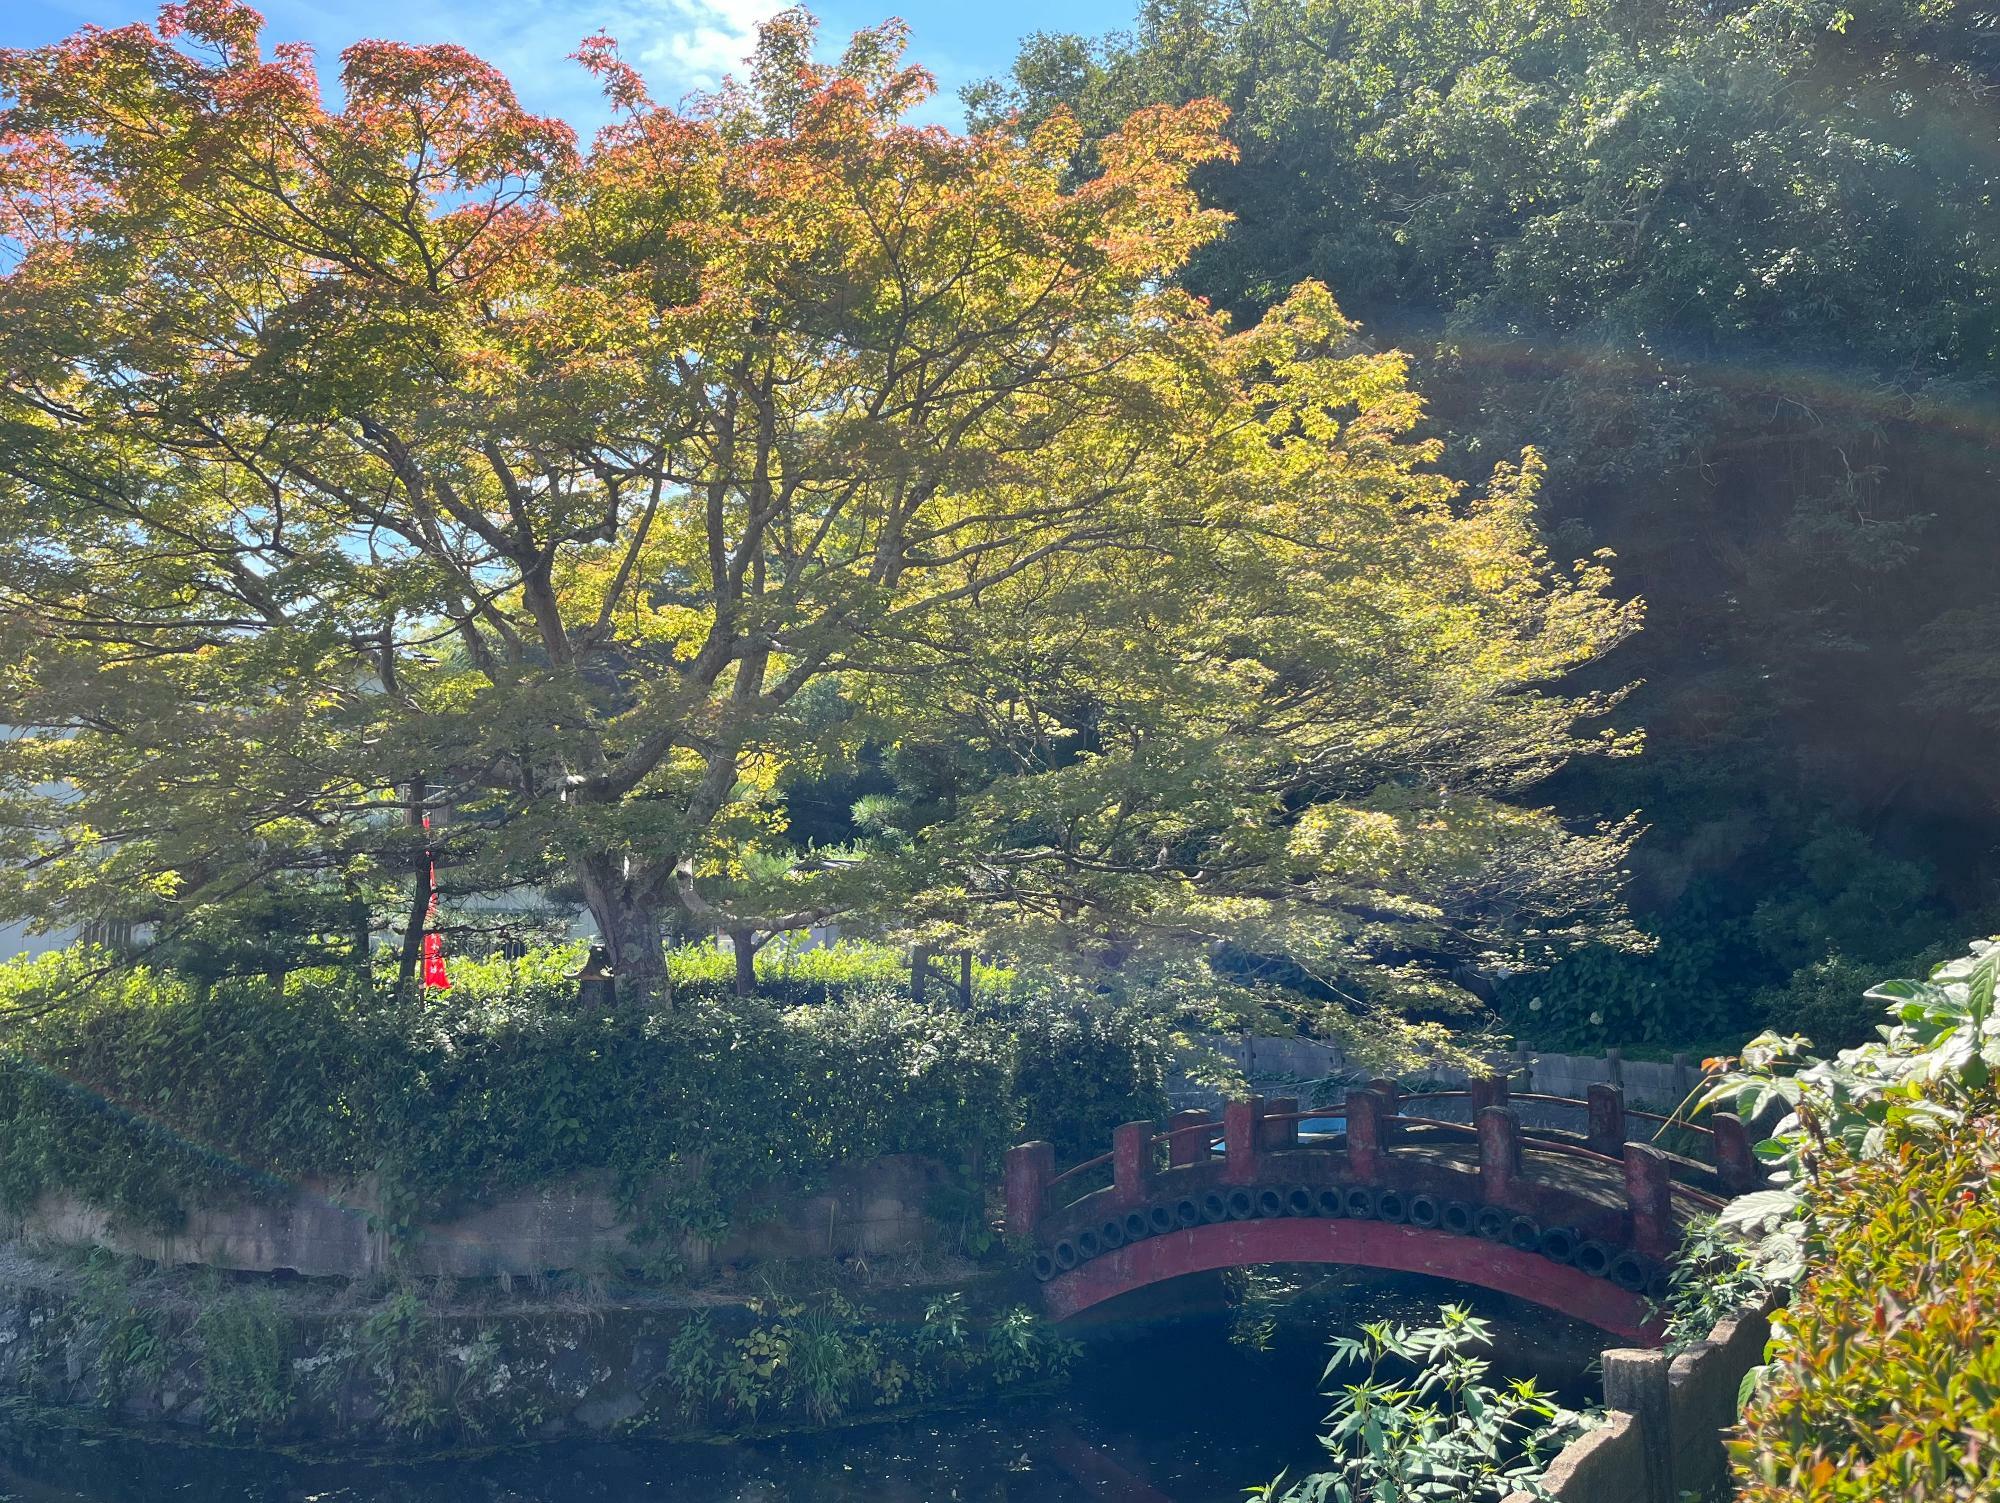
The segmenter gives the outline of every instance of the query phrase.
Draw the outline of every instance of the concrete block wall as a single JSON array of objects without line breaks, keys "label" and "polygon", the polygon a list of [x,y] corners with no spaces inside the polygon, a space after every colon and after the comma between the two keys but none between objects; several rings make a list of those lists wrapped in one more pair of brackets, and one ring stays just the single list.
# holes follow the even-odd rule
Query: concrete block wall
[{"label": "concrete block wall", "polygon": [[[1745,1375],[1761,1362],[1770,1327],[1768,1309],[1742,1311],[1719,1322],[1704,1341],[1669,1360],[1660,1352],[1607,1352],[1606,1360],[1608,1419],[1561,1451],[1541,1479],[1544,1493],[1515,1492],[1505,1503],[1536,1503],[1537,1497],[1556,1503],[1677,1503],[1683,1496],[1714,1497],[1730,1473],[1723,1437],[1738,1421],[1737,1399]],[[1641,1398],[1613,1394],[1614,1369],[1628,1380],[1637,1375]]]}]

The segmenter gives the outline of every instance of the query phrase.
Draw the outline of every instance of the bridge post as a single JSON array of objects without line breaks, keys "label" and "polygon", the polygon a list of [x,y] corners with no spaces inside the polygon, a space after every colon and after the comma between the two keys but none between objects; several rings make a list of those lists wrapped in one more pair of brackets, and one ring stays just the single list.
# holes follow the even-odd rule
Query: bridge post
[{"label": "bridge post", "polygon": [[[1269,1150],[1298,1147],[1298,1121],[1267,1121],[1262,1124],[1261,1148]],[[1267,1116],[1284,1117],[1296,1113],[1299,1109],[1298,1098],[1288,1097],[1270,1098],[1266,1106]]]},{"label": "bridge post", "polygon": [[1005,1170],[1006,1229],[1009,1235],[1023,1238],[1033,1236],[1044,1209],[1048,1184],[1054,1175],[1054,1147],[1046,1141],[1035,1141],[1009,1149],[1006,1156]]},{"label": "bridge post", "polygon": [[1509,1083],[1505,1075],[1492,1073],[1481,1073],[1468,1076],[1468,1093],[1474,1114],[1488,1107],[1503,1107],[1508,1104],[1510,1095]]},{"label": "bridge post", "polygon": [[1662,1350],[1612,1349],[1601,1354],[1606,1408],[1630,1414],[1638,1431],[1643,1461],[1641,1491],[1632,1503],[1671,1503],[1680,1493],[1675,1484],[1676,1460],[1673,1447],[1669,1355]]},{"label": "bridge post", "polygon": [[1621,1087],[1594,1083],[1587,1086],[1588,1116],[1588,1146],[1594,1151],[1613,1157],[1622,1156],[1626,1139],[1624,1094]]},{"label": "bridge post", "polygon": [[1148,1121],[1125,1123],[1113,1131],[1114,1200],[1121,1206],[1142,1205],[1149,1197],[1153,1170],[1151,1142],[1155,1125]]},{"label": "bridge post", "polygon": [[1669,1255],[1674,1245],[1671,1200],[1671,1173],[1669,1157],[1649,1145],[1627,1142],[1623,1151],[1626,1195],[1632,1221],[1634,1248],[1644,1257],[1663,1258]]},{"label": "bridge post", "polygon": [[1395,1119],[1400,1109],[1401,1092],[1398,1083],[1386,1077],[1378,1077],[1367,1082],[1367,1090],[1381,1099],[1383,1107],[1381,1126],[1381,1140],[1385,1147],[1393,1143],[1398,1135]]},{"label": "bridge post", "polygon": [[1762,1180],[1744,1123],[1737,1114],[1719,1111],[1712,1114],[1711,1121],[1719,1182],[1726,1194],[1739,1195],[1755,1189]]},{"label": "bridge post", "polygon": [[1168,1122],[1169,1131],[1174,1134],[1169,1141],[1169,1167],[1184,1167],[1202,1162],[1209,1156],[1209,1144],[1204,1134],[1179,1130],[1207,1125],[1210,1121],[1209,1113],[1198,1109],[1188,1109],[1173,1113]]},{"label": "bridge post", "polygon": [[1351,1175],[1361,1183],[1378,1183],[1382,1176],[1382,1128],[1383,1102],[1380,1096],[1370,1090],[1355,1090],[1348,1093],[1345,1106],[1346,1147]]},{"label": "bridge post", "polygon": [[1225,1179],[1232,1184],[1254,1183],[1258,1175],[1259,1140],[1261,1136],[1263,1102],[1260,1096],[1246,1100],[1230,1101],[1224,1107]]},{"label": "bridge post", "polygon": [[1481,1109],[1477,1114],[1480,1189],[1483,1202],[1487,1204],[1506,1204],[1522,1166],[1520,1127],[1518,1116],[1511,1107],[1494,1106]]}]

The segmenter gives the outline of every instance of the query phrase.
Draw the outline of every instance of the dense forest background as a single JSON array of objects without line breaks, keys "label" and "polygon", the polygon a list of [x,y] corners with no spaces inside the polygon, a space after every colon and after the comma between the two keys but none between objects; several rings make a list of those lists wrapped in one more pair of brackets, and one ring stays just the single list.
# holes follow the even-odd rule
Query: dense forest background
[{"label": "dense forest background", "polygon": [[1239,160],[1205,168],[1202,188],[1235,222],[1185,273],[1189,288],[1249,322],[1302,278],[1322,279],[1378,346],[1408,351],[1449,468],[1470,479],[1528,443],[1546,455],[1545,519],[1559,553],[1611,549],[1619,588],[1645,597],[1649,625],[1606,666],[1606,684],[1642,679],[1620,714],[1648,737],[1643,757],[1577,764],[1554,784],[1556,801],[1580,818],[1640,810],[1649,827],[1633,858],[1632,897],[1652,950],[1587,947],[1549,972],[1500,984],[1501,1012],[1532,1037],[1688,1040],[1767,1021],[1839,1043],[1867,1030],[1862,985],[1991,922],[2000,779],[1990,740],[2000,724],[2000,516],[1993,505],[2000,32],[1993,15],[1947,0],[1764,0],[1751,6],[1664,0],[1154,0],[1127,34],[1031,37],[1010,75],[967,92],[975,121],[1029,127],[1064,106],[1086,126],[1074,171],[1094,173],[1090,144],[1141,105],[1211,96],[1228,104]]}]

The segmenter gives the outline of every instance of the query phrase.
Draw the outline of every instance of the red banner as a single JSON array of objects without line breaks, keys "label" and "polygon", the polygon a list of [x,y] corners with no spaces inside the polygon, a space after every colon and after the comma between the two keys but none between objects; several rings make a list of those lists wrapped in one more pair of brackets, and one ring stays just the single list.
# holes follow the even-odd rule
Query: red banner
[{"label": "red banner", "polygon": [[[445,990],[451,986],[446,969],[443,936],[433,928],[438,916],[439,906],[434,855],[427,852],[428,868],[429,899],[425,916],[426,931],[423,938],[422,955],[422,984],[426,989]],[[428,832],[430,823],[427,813],[423,818],[423,828]]]}]

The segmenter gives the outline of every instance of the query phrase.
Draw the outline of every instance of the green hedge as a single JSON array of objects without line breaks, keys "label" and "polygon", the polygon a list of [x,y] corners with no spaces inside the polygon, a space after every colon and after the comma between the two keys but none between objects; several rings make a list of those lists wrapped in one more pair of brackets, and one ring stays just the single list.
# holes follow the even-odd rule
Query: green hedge
[{"label": "green hedge", "polygon": [[1741,1503],[1850,1503],[1892,1499],[1902,1503],[1969,1503],[2000,1498],[2000,1160],[2000,1120],[1990,1107],[1931,1137],[1911,1137],[1882,1158],[1826,1168],[1807,1192],[1810,1268],[1774,1341],[1774,1360],[1744,1415],[1743,1438],[1734,1445]]},{"label": "green hedge", "polygon": [[[295,972],[281,985],[246,979],[206,986],[143,971],[91,977],[86,957],[67,955],[0,967],[0,1200],[17,1210],[59,1186],[145,1225],[173,1228],[189,1200],[273,1193],[302,1178],[378,1172],[404,1217],[427,1216],[575,1172],[607,1173],[628,1209],[658,1229],[720,1230],[736,1193],[779,1175],[811,1180],[845,1161],[904,1151],[991,1169],[1008,1143],[1024,1135],[1055,1136],[1069,1152],[1104,1138],[1116,1123],[1165,1111],[1163,1042],[1128,1019],[1086,1017],[1059,1005],[985,999],[966,1011],[948,994],[918,1007],[892,979],[847,976],[817,1005],[785,1006],[704,986],[682,987],[674,1010],[653,1017],[579,1012],[574,1004],[573,953],[557,950],[524,959],[455,964],[453,989],[419,1004],[393,1004],[335,972]],[[1081,1077],[1050,1068],[1073,1049],[1088,1068]]]}]

